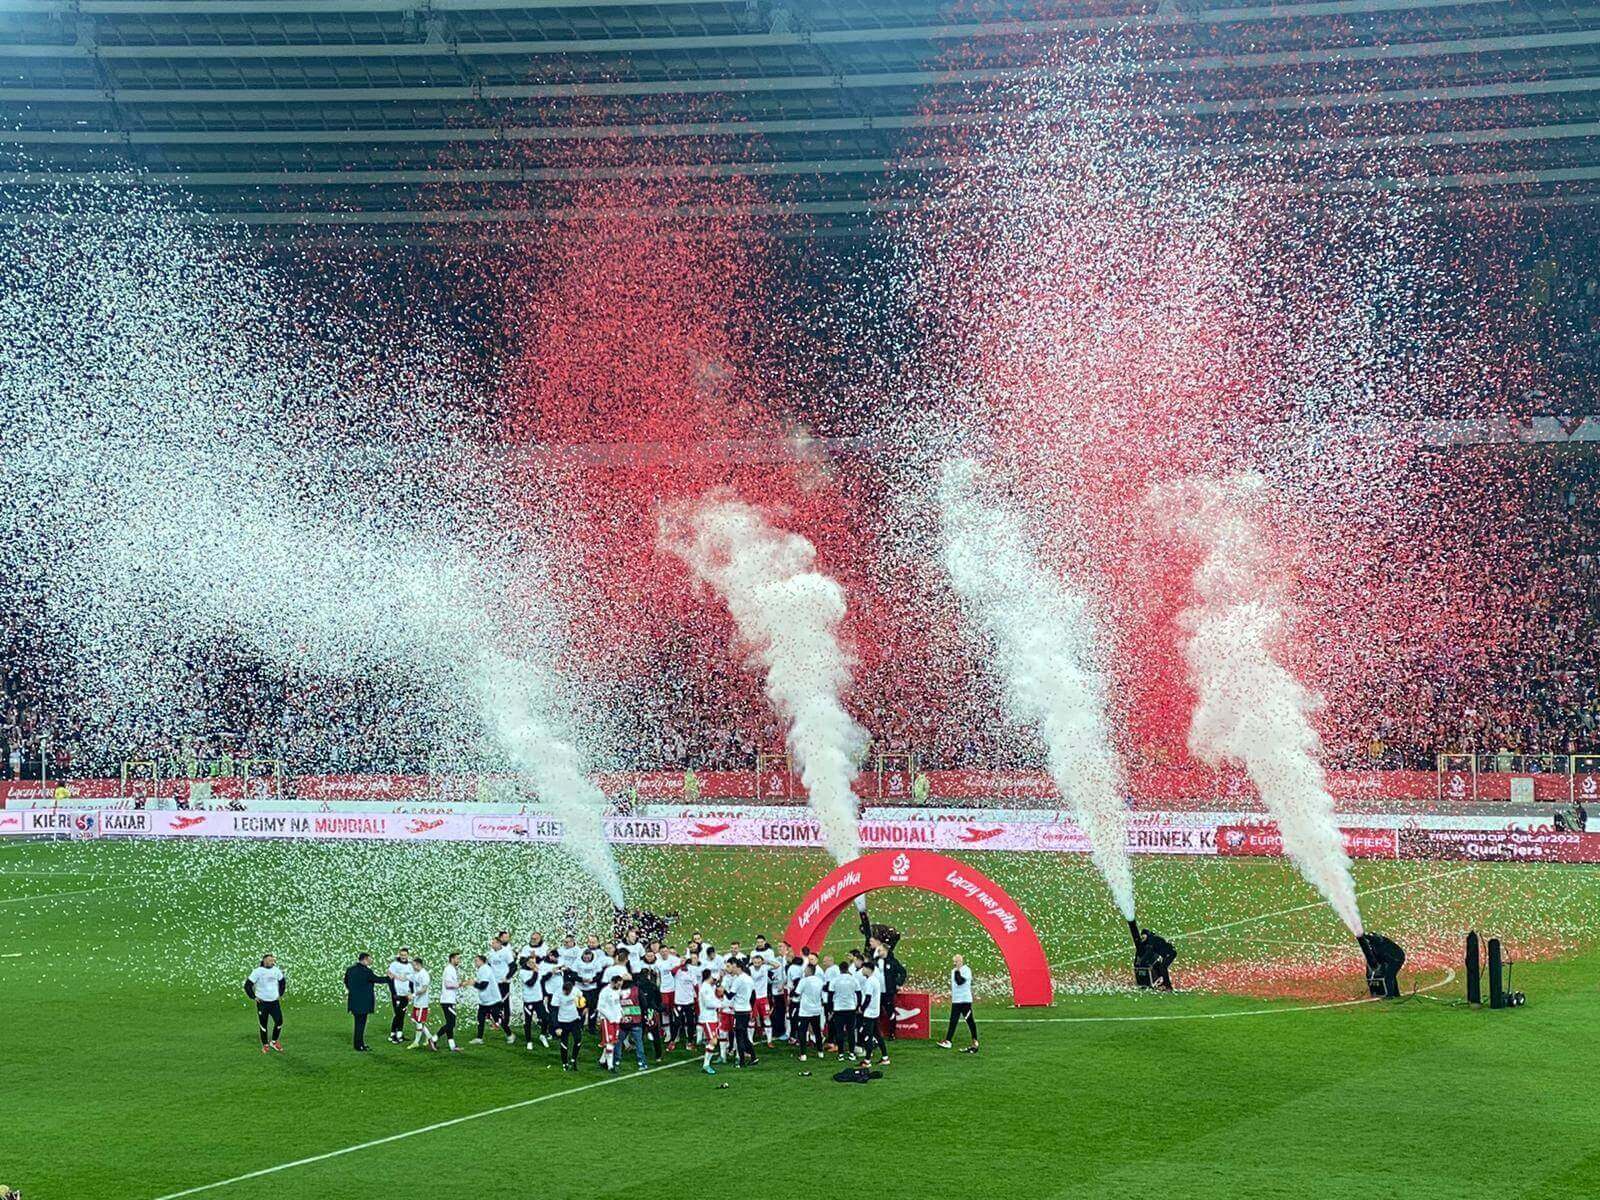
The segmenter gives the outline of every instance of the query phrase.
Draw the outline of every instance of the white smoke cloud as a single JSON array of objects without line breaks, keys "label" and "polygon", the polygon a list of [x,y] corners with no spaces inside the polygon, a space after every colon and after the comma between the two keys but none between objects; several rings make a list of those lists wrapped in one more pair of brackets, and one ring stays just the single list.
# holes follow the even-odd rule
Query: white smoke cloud
[{"label": "white smoke cloud", "polygon": [[838,627],[847,610],[843,590],[835,580],[815,570],[815,547],[802,536],[772,527],[758,509],[737,499],[712,496],[687,509],[664,515],[660,525],[661,546],[680,558],[725,601],[753,662],[762,670],[766,694],[787,725],[787,742],[830,852],[839,863],[860,855],[856,797],[851,786],[869,737],[844,708],[841,697],[851,680],[850,659],[839,640]]},{"label": "white smoke cloud", "polygon": [[[393,713],[397,727],[448,729],[464,744],[488,743],[518,770],[566,827],[566,842],[615,904],[623,892],[601,821],[604,798],[585,772],[579,745],[567,727],[572,697],[555,667],[559,622],[517,598],[540,593],[538,550],[514,538],[493,464],[441,439],[433,421],[458,395],[448,347],[343,344],[326,322],[308,330],[272,276],[229,262],[162,222],[109,222],[98,231],[21,232],[0,247],[0,413],[8,430],[8,452],[0,458],[0,561],[8,583],[29,576],[41,583],[41,616],[77,673],[77,716],[103,745],[128,747],[151,729],[183,733],[182,685],[218,642],[245,644],[268,663],[317,675],[400,681],[429,711]],[[460,495],[462,477],[478,483],[476,496]]]},{"label": "white smoke cloud", "polygon": [[1101,639],[1091,600],[1068,581],[1044,570],[1030,547],[1019,519],[985,493],[982,469],[972,459],[950,459],[942,468],[938,493],[944,565],[965,606],[993,647],[995,668],[1004,682],[1011,720],[1038,729],[1047,747],[1050,773],[1090,837],[1093,858],[1125,919],[1134,918],[1131,866],[1126,844],[1126,782],[1107,716],[1106,686],[1100,665]]},{"label": "white smoke cloud", "polygon": [[1263,533],[1260,512],[1265,500],[1265,482],[1258,474],[1241,474],[1225,479],[1200,479],[1157,490],[1150,500],[1168,526],[1204,551],[1193,575],[1193,600],[1179,616],[1185,635],[1182,651],[1197,698],[1189,735],[1190,749],[1208,765],[1243,765],[1278,824],[1286,854],[1354,934],[1363,931],[1354,884],[1320,758],[1320,741],[1310,718],[1319,702],[1280,661],[1279,654],[1290,622],[1291,600],[1285,578]]}]

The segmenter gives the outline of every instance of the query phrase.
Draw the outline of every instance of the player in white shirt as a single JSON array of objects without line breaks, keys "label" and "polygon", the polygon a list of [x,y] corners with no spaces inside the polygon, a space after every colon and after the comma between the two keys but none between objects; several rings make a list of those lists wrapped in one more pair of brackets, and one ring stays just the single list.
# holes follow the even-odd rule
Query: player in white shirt
[{"label": "player in white shirt", "polygon": [[549,1039],[543,1029],[543,1012],[544,1000],[542,966],[534,956],[522,958],[518,972],[521,989],[521,999],[523,1011],[523,1034],[528,1052],[533,1049],[534,1026],[537,1021],[541,1027],[538,1036],[542,1046],[548,1047]]},{"label": "player in white shirt", "polygon": [[420,955],[413,958],[411,1017],[416,1033],[411,1049],[417,1049],[425,1044],[429,1050],[437,1050],[437,1038],[428,1026],[431,1000],[431,975]]},{"label": "player in white shirt", "polygon": [[593,1032],[597,1019],[596,1006],[601,985],[600,977],[606,965],[598,948],[585,947],[581,953],[573,971],[577,976],[585,998],[585,1023]]},{"label": "player in white shirt", "polygon": [[486,959],[496,972],[499,997],[499,1023],[504,1030],[507,1044],[513,1044],[516,1039],[513,1031],[510,1010],[510,987],[515,968],[515,953],[511,947],[509,933],[502,931],[491,940]]},{"label": "player in white shirt", "polygon": [[636,974],[643,957],[646,947],[641,940],[637,929],[630,928],[626,932],[624,940],[617,945],[616,949],[626,953],[630,974]]},{"label": "player in white shirt", "polygon": [[751,1035],[754,1040],[764,1038],[768,1047],[773,1046],[771,993],[773,972],[767,958],[767,952],[752,951],[748,974],[753,990],[751,1025]]},{"label": "player in white shirt", "polygon": [[848,1056],[854,1058],[857,1038],[857,1012],[860,996],[857,978],[847,970],[839,970],[833,979],[829,989],[833,1003],[832,1026],[832,1043],[838,1051],[841,1060]]},{"label": "player in white shirt", "polygon": [[796,1027],[798,1016],[796,992],[798,983],[806,974],[807,962],[798,956],[794,956],[783,969],[787,999],[785,1008],[786,1028],[789,1043],[794,1044],[800,1041]]},{"label": "player in white shirt", "polygon": [[716,1052],[721,1036],[720,1012],[722,1001],[710,967],[702,967],[702,980],[698,988],[698,1020],[704,1045],[703,1060],[703,1072],[711,1076],[716,1073],[711,1065],[712,1055]]},{"label": "player in white shirt", "polygon": [[879,973],[873,964],[863,964],[859,975],[861,994],[859,1029],[862,1052],[869,1062],[874,1045],[878,1046],[881,1056],[880,1066],[889,1063],[888,1049],[881,1028],[881,1021],[884,987]]},{"label": "player in white shirt", "polygon": [[411,988],[410,978],[411,967],[408,947],[401,947],[386,970],[391,994],[392,1018],[389,1040],[395,1044],[402,1044],[404,1024],[410,1000]]},{"label": "player in white shirt", "polygon": [[[262,1054],[282,1050],[280,1038],[283,1022],[281,998],[286,989],[286,973],[278,966],[275,956],[269,953],[263,956],[257,968],[253,969],[246,980],[245,991],[255,1003],[257,1011]],[[272,1026],[269,1038],[269,1020]]]},{"label": "player in white shirt", "polygon": [[602,1068],[615,1074],[617,1044],[621,1031],[623,974],[614,977],[610,984],[600,990],[597,999],[597,1024],[602,1047],[600,1061]]},{"label": "player in white shirt", "polygon": [[700,968],[697,961],[691,959],[680,963],[675,973],[673,1018],[674,1028],[671,1048],[675,1049],[677,1042],[681,1040],[686,1046],[692,1046],[695,1036],[695,1007],[698,990]]},{"label": "player in white shirt", "polygon": [[569,933],[563,940],[563,944],[558,951],[558,959],[560,967],[564,970],[570,970],[574,968],[582,952],[576,944],[576,938]]},{"label": "player in white shirt", "polygon": [[794,995],[796,1018],[796,1031],[798,1035],[801,1061],[806,1061],[808,1044],[814,1035],[816,1050],[820,1057],[825,1051],[823,1029],[824,999],[827,984],[815,964],[807,964],[795,986]]},{"label": "player in white shirt", "polygon": [[680,1020],[677,1008],[677,979],[678,969],[682,964],[682,959],[677,956],[672,945],[660,947],[657,956],[656,968],[658,973],[661,1001],[663,1032],[666,1038],[669,1050],[675,1047]]},{"label": "player in white shirt", "polygon": [[474,957],[474,976],[473,981],[478,1007],[478,1020],[477,1035],[470,1044],[483,1044],[486,1023],[491,1022],[499,1024],[498,1015],[500,1008],[498,968],[489,963],[486,955],[480,954]]},{"label": "player in white shirt", "polygon": [[635,971],[626,952],[620,949],[615,954],[613,961],[607,964],[601,974],[600,981],[603,988],[610,987],[614,980],[620,978],[628,979],[634,975]]},{"label": "player in white shirt", "polygon": [[451,952],[441,975],[440,1005],[444,1015],[444,1023],[440,1033],[446,1040],[450,1053],[461,1053],[454,1040],[457,1015],[457,1005],[461,983],[460,968],[460,952]]},{"label": "player in white shirt", "polygon": [[729,998],[734,1020],[733,1039],[736,1052],[736,1066],[740,1068],[757,1063],[750,1037],[750,1029],[755,993],[755,987],[750,974],[730,955],[724,980],[724,990]]},{"label": "player in white shirt", "polygon": [[938,1044],[942,1048],[951,1048],[958,1022],[964,1017],[972,1039],[971,1045],[967,1052],[975,1054],[978,1050],[978,1031],[972,1011],[973,996],[972,991],[973,978],[971,969],[965,964],[964,956],[957,954],[952,959],[953,967],[950,978],[952,1006],[946,1038]]},{"label": "player in white shirt", "polygon": [[580,983],[573,972],[564,972],[556,981],[556,1029],[559,1042],[563,1070],[577,1071],[581,1046],[581,1035],[584,1023],[583,1014],[586,1002]]}]

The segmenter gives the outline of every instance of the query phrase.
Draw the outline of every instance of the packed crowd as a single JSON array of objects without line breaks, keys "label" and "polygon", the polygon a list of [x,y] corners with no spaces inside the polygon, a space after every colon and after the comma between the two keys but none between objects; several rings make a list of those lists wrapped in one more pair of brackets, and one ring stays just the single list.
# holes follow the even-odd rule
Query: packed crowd
[{"label": "packed crowd", "polygon": [[[88,729],[71,666],[52,648],[39,622],[51,605],[27,580],[7,580],[0,606],[0,778],[115,776],[127,760],[150,762],[166,778],[234,773],[245,760],[270,759],[291,773],[440,773],[484,767],[480,746],[455,742],[415,683],[399,678],[355,679],[270,667],[239,646],[220,641],[176,665],[166,656],[160,666],[172,680],[172,703],[113,738]],[[1539,448],[1540,466],[1519,468],[1479,448],[1486,473],[1524,472],[1533,481],[1512,515],[1485,521],[1479,553],[1503,592],[1520,598],[1498,658],[1461,671],[1400,672],[1370,681],[1370,702],[1334,716],[1324,732],[1330,766],[1430,769],[1439,752],[1477,753],[1495,765],[1508,756],[1573,754],[1600,750],[1600,466],[1587,452]],[[1462,283],[1465,304],[1510,287],[1497,318],[1510,351],[1528,361],[1517,396],[1462,397],[1461,413],[1517,410],[1555,414],[1600,414],[1600,267],[1587,226],[1531,234],[1509,285],[1496,282],[1506,263],[1485,258],[1477,268],[1494,279]],[[753,676],[720,647],[715,655],[687,639],[662,642],[617,698],[624,715],[594,765],[614,770],[749,769],[761,749],[782,744],[782,733]],[[923,768],[1040,767],[1046,754],[1038,741],[1008,729],[994,686],[940,687],[937,707],[906,698],[892,662],[868,667],[851,704],[879,750],[914,753]],[[1134,765],[1163,762],[1182,747],[1126,746]]]},{"label": "packed crowd", "polygon": [[[730,1061],[739,1069],[760,1065],[759,1053],[793,1047],[802,1062],[835,1054],[842,1061],[888,1065],[894,1032],[895,999],[907,975],[895,953],[896,933],[864,924],[865,944],[838,959],[757,936],[747,950],[736,940],[722,951],[694,933],[679,952],[673,944],[629,928],[613,943],[567,935],[559,941],[535,930],[519,946],[509,931],[499,931],[468,965],[460,951],[449,953],[436,972],[423,957],[402,946],[380,974],[364,952],[345,974],[347,1005],[354,1022],[353,1049],[365,1053],[367,1020],[377,1007],[374,991],[387,989],[391,1009],[389,1043],[417,1049],[463,1052],[458,1040],[463,1002],[475,1008],[475,1046],[499,1037],[530,1052],[554,1050],[563,1070],[579,1071],[587,1038],[601,1069],[614,1073],[630,1053],[641,1071],[680,1051],[697,1056],[706,1075]],[[280,1049],[286,973],[269,954],[247,980],[246,991],[257,1004],[262,1053]],[[950,975],[952,1009],[944,1049],[964,1019],[975,1053],[979,1040],[972,1012],[972,971],[957,954]]]}]

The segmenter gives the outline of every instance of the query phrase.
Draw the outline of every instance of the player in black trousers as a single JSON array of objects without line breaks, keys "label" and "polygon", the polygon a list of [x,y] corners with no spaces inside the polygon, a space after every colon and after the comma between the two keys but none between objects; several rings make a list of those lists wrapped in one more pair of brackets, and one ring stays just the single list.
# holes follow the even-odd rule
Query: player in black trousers
[{"label": "player in black trousers", "polygon": [[382,980],[371,968],[371,954],[363,952],[344,974],[344,985],[347,992],[347,1010],[352,1014],[354,1022],[354,1050],[363,1052],[370,1050],[363,1039],[367,1021],[375,1009],[374,989]]}]

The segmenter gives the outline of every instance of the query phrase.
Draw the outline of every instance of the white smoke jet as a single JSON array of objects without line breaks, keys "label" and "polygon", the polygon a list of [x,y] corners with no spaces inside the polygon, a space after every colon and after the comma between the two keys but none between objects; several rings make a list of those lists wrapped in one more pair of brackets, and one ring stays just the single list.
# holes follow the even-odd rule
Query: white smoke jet
[{"label": "white smoke jet", "polygon": [[787,746],[796,763],[829,852],[841,863],[860,855],[857,801],[851,786],[869,737],[843,707],[841,696],[851,680],[850,660],[837,635],[847,608],[843,589],[835,580],[815,570],[815,547],[805,537],[772,527],[757,508],[734,498],[709,496],[693,506],[663,515],[660,524],[660,545],[680,558],[724,600],[754,663],[762,669],[767,696],[787,725]]},{"label": "white smoke jet", "polygon": [[1036,728],[1046,744],[1050,774],[1088,833],[1093,859],[1125,920],[1134,918],[1132,875],[1126,843],[1125,775],[1113,742],[1106,706],[1106,686],[1100,663],[1101,641],[1091,599],[1064,579],[1044,569],[1030,547],[1019,518],[985,493],[983,470],[971,459],[957,458],[944,463],[938,488],[943,563],[965,607],[992,645],[996,668],[1005,685],[1010,717],[1015,723]]},{"label": "white smoke jet", "polygon": [[1310,719],[1319,702],[1278,658],[1291,616],[1287,582],[1263,533],[1259,513],[1265,501],[1265,482],[1259,474],[1245,473],[1223,479],[1200,479],[1156,489],[1150,501],[1169,527],[1203,550],[1192,579],[1193,597],[1178,619],[1186,635],[1182,651],[1197,699],[1189,734],[1189,749],[1208,765],[1242,764],[1278,824],[1285,853],[1355,935],[1363,932],[1354,884],[1320,758],[1320,740]]},{"label": "white smoke jet", "polygon": [[[391,720],[413,743],[441,729],[462,745],[488,743],[516,768],[565,826],[566,843],[615,904],[623,894],[601,819],[604,802],[568,729],[573,701],[554,665],[559,630],[539,584],[539,555],[504,532],[515,525],[493,465],[436,438],[429,422],[460,396],[448,346],[391,344],[375,355],[328,323],[302,322],[272,275],[237,266],[159,219],[111,220],[90,230],[12,232],[0,253],[0,413],[12,439],[0,461],[0,575],[37,580],[41,619],[78,673],[78,714],[102,745],[133,748],[150,734],[186,733],[181,692],[194,663],[206,664],[218,644],[244,645],[275,667],[407,689]],[[461,477],[481,490],[464,498]]]}]

